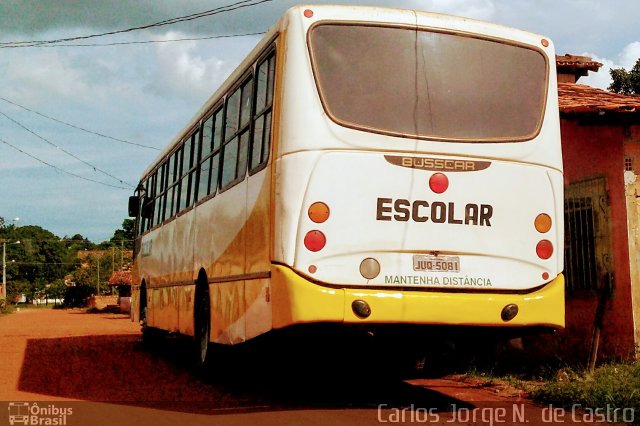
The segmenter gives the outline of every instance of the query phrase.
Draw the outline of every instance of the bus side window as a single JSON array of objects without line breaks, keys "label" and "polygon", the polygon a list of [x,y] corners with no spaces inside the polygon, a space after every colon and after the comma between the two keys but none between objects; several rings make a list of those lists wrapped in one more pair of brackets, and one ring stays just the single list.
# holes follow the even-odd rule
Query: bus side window
[{"label": "bus side window", "polygon": [[154,214],[152,226],[153,227],[160,223],[160,219],[162,206],[162,184],[164,177],[164,166],[162,163],[158,168],[156,172],[156,183],[154,193],[155,201]]},{"label": "bus side window", "polygon": [[184,144],[181,150],[181,163],[182,167],[180,175],[180,181],[179,185],[180,191],[180,198],[178,212],[190,206],[189,201],[190,185],[190,173],[193,160],[194,136],[193,134],[184,140]]},{"label": "bus side window", "polygon": [[197,198],[197,172],[199,164],[200,154],[200,147],[201,143],[200,132],[199,130],[193,134],[192,139],[192,153],[189,165],[189,194],[187,202],[187,207],[194,205]]},{"label": "bus side window", "polygon": [[236,178],[240,180],[245,177],[247,169],[247,163],[249,151],[250,129],[253,92],[253,77],[243,84],[242,88],[240,118],[240,127],[238,131],[240,138],[240,144],[238,154],[238,162]]},{"label": "bus side window", "polygon": [[153,220],[154,196],[156,176],[156,172],[148,179],[147,184],[146,194],[145,198],[146,202],[142,210],[142,215],[145,221],[145,229],[146,231],[150,230],[153,224]]},{"label": "bus side window", "polygon": [[254,130],[251,150],[250,167],[250,171],[255,171],[261,168],[265,165],[268,159],[270,142],[270,137],[273,96],[273,87],[275,67],[275,54],[273,51],[265,60],[258,65],[256,77],[256,94],[255,111],[253,119],[254,123]]},{"label": "bus side window", "polygon": [[221,184],[221,188],[226,188],[234,182],[242,181],[246,174],[250,135],[251,125],[251,113],[253,85],[253,80],[250,76],[239,88],[237,88],[229,98],[227,102],[225,121],[225,132],[224,137],[225,143],[223,147],[223,158]]},{"label": "bus side window", "polygon": [[[145,232],[146,228],[145,218],[143,217],[141,213],[142,210],[141,205],[139,209],[138,207],[138,213],[136,218],[137,222],[137,226],[136,231],[137,235],[140,235]],[[145,189],[147,186],[147,182],[141,182],[142,185]],[[141,198],[138,199],[141,200]]]},{"label": "bus side window", "polygon": [[162,207],[161,212],[160,219],[159,223],[162,223],[171,213],[171,208],[166,205],[169,200],[169,164],[165,161],[163,166],[163,170],[162,174],[164,177],[162,180]]},{"label": "bus side window", "polygon": [[224,133],[225,142],[223,146],[223,161],[221,183],[221,188],[225,188],[235,179],[237,163],[237,155],[238,141],[237,136],[240,95],[240,87],[228,98],[226,105],[225,124],[225,135]]},{"label": "bus side window", "polygon": [[178,181],[179,169],[180,168],[176,166],[179,162],[179,155],[180,151],[178,150],[171,155],[168,166],[168,170],[169,176],[167,184],[165,219],[171,218],[176,212],[176,207],[178,203],[178,200],[176,200],[177,187],[176,182]]},{"label": "bus side window", "polygon": [[209,195],[216,193],[218,182],[218,167],[220,154],[223,120],[223,108],[219,106],[219,109],[206,120],[203,126],[202,137],[202,145],[198,171],[199,177],[197,188],[196,200],[200,200]]}]

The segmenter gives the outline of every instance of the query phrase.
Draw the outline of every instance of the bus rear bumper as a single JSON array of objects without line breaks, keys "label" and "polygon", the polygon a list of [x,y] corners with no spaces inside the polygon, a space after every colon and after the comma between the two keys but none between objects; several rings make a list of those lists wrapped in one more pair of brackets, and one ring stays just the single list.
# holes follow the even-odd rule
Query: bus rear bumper
[{"label": "bus rear bumper", "polygon": [[[271,286],[273,317],[273,328],[282,328],[290,325],[319,322],[341,322],[351,324],[411,324],[498,327],[528,327],[565,328],[564,286],[564,276],[560,274],[548,284],[529,293],[479,292],[413,291],[409,290],[332,288],[316,284],[299,275],[289,268],[281,265],[272,265]],[[355,300],[365,301],[372,312],[367,318],[361,318],[354,313],[352,305]],[[502,318],[503,309],[509,305],[517,305],[518,312],[513,319],[506,321]]]}]

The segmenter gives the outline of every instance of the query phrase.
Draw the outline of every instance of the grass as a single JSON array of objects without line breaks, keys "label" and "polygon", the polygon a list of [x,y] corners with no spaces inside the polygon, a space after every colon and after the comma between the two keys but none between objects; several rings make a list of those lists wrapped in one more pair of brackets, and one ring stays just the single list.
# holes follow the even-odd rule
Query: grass
[{"label": "grass", "polygon": [[509,386],[521,390],[534,400],[545,405],[567,408],[578,406],[583,410],[592,410],[599,409],[603,412],[619,409],[618,413],[625,409],[632,409],[635,414],[635,424],[639,424],[640,418],[640,362],[619,362],[604,364],[597,368],[593,373],[569,368],[556,369],[555,374],[548,374],[543,378],[538,377],[533,379],[511,374],[495,375],[490,371],[484,371],[473,368],[463,376],[470,380],[482,382],[482,386],[490,386],[494,387]]},{"label": "grass", "polygon": [[29,303],[24,304],[20,304],[14,305],[16,304],[7,303],[6,304],[4,300],[0,300],[0,315],[5,314],[9,314],[21,310],[47,309],[53,309],[55,305],[51,304],[47,305],[44,304],[36,305]]},{"label": "grass", "polygon": [[600,366],[593,373],[579,372],[570,369],[560,370],[555,379],[546,381],[531,392],[531,396],[537,401],[566,407],[570,407],[575,404],[590,408],[632,408],[640,415],[640,362],[634,363],[613,363]]}]

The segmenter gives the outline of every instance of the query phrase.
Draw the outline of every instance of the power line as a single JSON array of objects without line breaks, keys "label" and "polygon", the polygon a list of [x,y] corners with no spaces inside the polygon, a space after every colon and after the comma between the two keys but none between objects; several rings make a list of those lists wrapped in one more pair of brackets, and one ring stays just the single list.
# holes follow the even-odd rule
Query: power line
[{"label": "power line", "polygon": [[240,34],[223,35],[202,37],[186,38],[177,39],[159,40],[132,41],[126,42],[103,43],[101,44],[97,43],[93,44],[53,44],[34,46],[33,47],[53,48],[62,47],[101,47],[110,46],[129,45],[140,44],[163,43],[191,41],[196,41],[216,39],[229,38],[244,37],[248,36],[263,35],[267,31],[263,31],[259,32]]},{"label": "power line", "polygon": [[129,190],[129,188],[118,186],[95,180],[81,176],[71,172],[67,171],[49,163],[31,154],[26,152],[12,144],[0,138],[0,143],[3,143],[16,150],[30,157],[35,160],[52,168],[58,171],[77,178],[95,183],[114,188],[126,190]]},{"label": "power line", "polygon": [[202,12],[192,14],[161,21],[155,23],[124,29],[95,34],[50,40],[38,40],[24,41],[4,42],[0,43],[0,48],[36,47],[45,44],[54,44],[78,40],[83,40],[100,37],[131,32],[134,31],[175,24],[181,22],[185,22],[209,16],[213,16],[219,14],[248,7],[252,7],[264,3],[270,2],[274,0],[241,0],[241,1]]},{"label": "power line", "polygon": [[76,125],[65,122],[56,118],[52,117],[31,109],[0,96],[0,100],[1,100],[15,106],[48,119],[67,126],[91,134],[119,142],[144,148],[160,151],[160,148],[155,147],[129,141],[102,134],[97,132],[80,127]]},{"label": "power line", "polygon": [[46,143],[54,147],[64,153],[90,167],[95,171],[102,173],[107,176],[115,180],[124,185],[127,185],[134,189],[134,185],[130,184],[115,176],[82,159],[72,153],[61,147],[57,145],[35,132],[25,126],[16,120],[1,111],[0,110],[0,114],[26,131],[30,133]]}]

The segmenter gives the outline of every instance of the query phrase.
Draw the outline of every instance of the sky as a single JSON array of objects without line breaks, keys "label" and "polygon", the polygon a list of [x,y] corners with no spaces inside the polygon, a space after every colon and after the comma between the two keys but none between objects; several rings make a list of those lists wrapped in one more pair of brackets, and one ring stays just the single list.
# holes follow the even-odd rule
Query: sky
[{"label": "sky", "polygon": [[[88,46],[6,48],[0,44],[0,215],[9,224],[42,226],[60,237],[80,234],[95,242],[109,239],[127,216],[127,201],[144,170],[262,37],[248,34],[264,32],[276,22],[279,16],[296,2],[288,0],[247,0],[255,5],[185,22],[76,41],[66,44],[92,44]],[[609,69],[623,67],[629,70],[640,56],[640,0],[346,0],[329,2],[320,0],[315,3],[365,4],[445,13],[488,21],[541,34],[554,41],[557,54],[587,55],[604,64],[599,72],[580,79],[580,83],[606,89],[610,82]],[[232,0],[1,0],[0,5],[0,43],[58,39],[96,34],[142,26],[231,4]],[[171,42],[166,40],[225,36],[242,36]],[[108,46],[94,44],[127,43]]]}]

